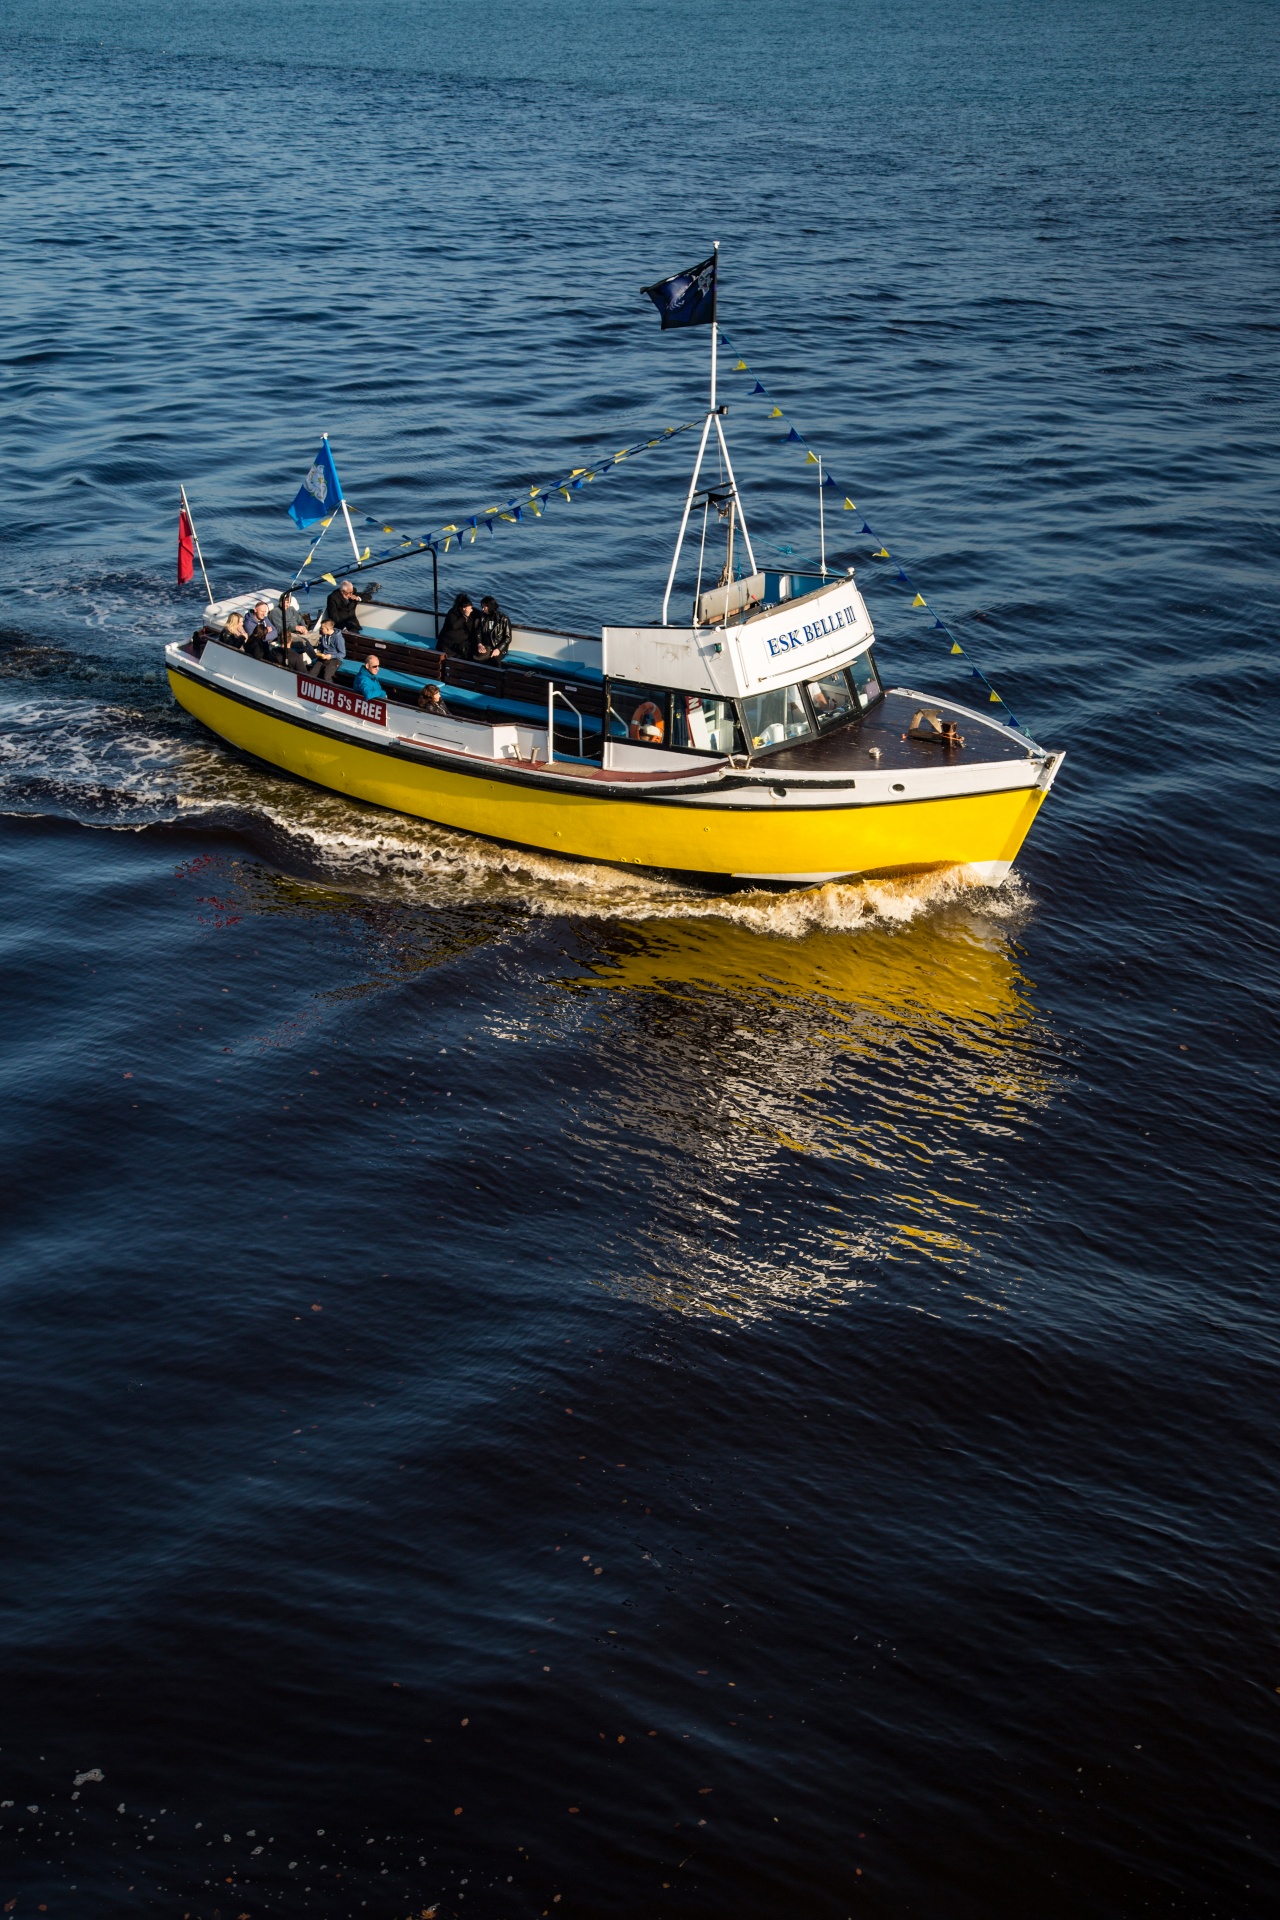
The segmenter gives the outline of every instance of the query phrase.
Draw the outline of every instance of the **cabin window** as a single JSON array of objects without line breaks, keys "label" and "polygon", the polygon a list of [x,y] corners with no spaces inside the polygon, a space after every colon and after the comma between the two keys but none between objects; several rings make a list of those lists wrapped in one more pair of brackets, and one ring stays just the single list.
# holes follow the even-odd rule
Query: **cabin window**
[{"label": "cabin window", "polygon": [[704,695],[677,693],[672,696],[672,726],[670,740],[671,746],[697,751],[727,754],[745,751],[733,702]]},{"label": "cabin window", "polygon": [[860,710],[865,711],[880,697],[883,690],[870,651],[867,650],[856,657],[850,664],[847,670],[858,698]]},{"label": "cabin window", "polygon": [[753,750],[767,748],[809,736],[812,730],[799,686],[792,685],[745,699],[741,704],[744,722]]},{"label": "cabin window", "polygon": [[814,717],[821,732],[859,713],[861,706],[843,670],[839,670],[807,684],[807,691]]},{"label": "cabin window", "polygon": [[611,681],[609,690],[610,700],[610,737],[650,746],[665,746],[670,735],[670,695],[663,690]]}]

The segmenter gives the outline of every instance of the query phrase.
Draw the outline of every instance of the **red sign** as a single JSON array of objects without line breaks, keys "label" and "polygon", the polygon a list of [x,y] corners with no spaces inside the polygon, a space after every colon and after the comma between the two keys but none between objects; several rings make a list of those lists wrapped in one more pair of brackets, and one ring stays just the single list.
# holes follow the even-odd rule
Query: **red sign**
[{"label": "red sign", "polygon": [[387,709],[385,700],[378,702],[368,700],[343,687],[300,674],[296,676],[298,696],[302,699],[327,708],[385,726]]}]

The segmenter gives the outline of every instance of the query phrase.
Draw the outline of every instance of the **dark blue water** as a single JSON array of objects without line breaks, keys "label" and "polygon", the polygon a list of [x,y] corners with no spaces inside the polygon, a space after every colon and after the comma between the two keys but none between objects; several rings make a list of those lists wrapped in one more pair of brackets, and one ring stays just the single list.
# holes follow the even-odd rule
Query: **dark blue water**
[{"label": "dark blue water", "polygon": [[[0,1904],[20,1915],[719,1916],[1269,1915],[1277,1906],[1279,1718],[1274,923],[1279,19],[1265,4],[650,4],[89,6],[12,0],[0,26],[4,525],[0,565],[0,837],[4,914]],[[965,666],[871,560],[863,512],[1038,738],[1069,757],[1009,887],[996,895],[937,881],[731,898],[506,851],[314,792],[233,756],[172,706],[160,649],[198,619],[199,593],[173,585],[177,482],[185,480],[219,591],[287,578],[305,551],[282,511],[326,430],[357,511],[417,532],[697,414],[707,334],[663,335],[637,289],[718,239],[727,331],[859,505],[830,536],[867,588],[890,678],[961,691]],[[653,617],[690,454],[687,437],[443,578],[566,625]],[[727,372],[728,426],[761,544],[814,552],[814,474]],[[422,599],[429,577],[409,562],[385,583]]]}]

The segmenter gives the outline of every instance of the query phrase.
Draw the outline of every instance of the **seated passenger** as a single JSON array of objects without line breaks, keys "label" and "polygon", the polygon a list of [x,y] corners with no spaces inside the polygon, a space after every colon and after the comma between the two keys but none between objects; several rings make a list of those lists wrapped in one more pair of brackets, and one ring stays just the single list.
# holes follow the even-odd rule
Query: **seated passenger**
[{"label": "seated passenger", "polygon": [[349,634],[358,634],[362,631],[357,609],[368,602],[376,588],[371,587],[369,594],[363,601],[350,579],[344,579],[328,596],[325,609],[325,617],[332,620],[336,630]]},{"label": "seated passenger", "polygon": [[313,637],[307,628],[295,628],[289,634],[285,649],[285,664],[296,673],[312,675],[316,662],[316,655],[313,649]]},{"label": "seated passenger", "polygon": [[448,712],[439,685],[429,682],[421,691],[417,700],[417,708],[428,713],[447,716]]},{"label": "seated passenger", "polygon": [[326,616],[320,620],[309,636],[311,648],[315,658],[314,676],[331,683],[335,680],[339,667],[346,657],[345,637]]},{"label": "seated passenger", "polygon": [[377,678],[380,662],[376,654],[371,653],[356,674],[353,690],[357,695],[368,700],[383,701],[388,700],[388,693]]},{"label": "seated passenger", "polygon": [[634,710],[629,727],[629,735],[632,740],[661,745],[664,737],[664,721],[662,710],[652,700],[643,702]]},{"label": "seated passenger", "polygon": [[511,644],[512,630],[510,620],[502,613],[494,596],[484,596],[472,627],[473,645],[473,657],[478,660],[486,660],[496,663],[504,658]]},{"label": "seated passenger", "polygon": [[221,636],[223,643],[240,651],[245,651],[248,638],[242,614],[232,613],[226,618]]},{"label": "seated passenger", "polygon": [[268,660],[274,657],[278,637],[276,629],[269,619],[270,606],[268,600],[260,599],[244,617],[244,627],[249,644],[246,650],[255,658]]},{"label": "seated passenger", "polygon": [[469,594],[463,592],[458,594],[453,605],[446,615],[439,636],[439,647],[442,652],[455,658],[466,659],[471,657],[472,645],[472,629],[475,616],[474,607]]}]

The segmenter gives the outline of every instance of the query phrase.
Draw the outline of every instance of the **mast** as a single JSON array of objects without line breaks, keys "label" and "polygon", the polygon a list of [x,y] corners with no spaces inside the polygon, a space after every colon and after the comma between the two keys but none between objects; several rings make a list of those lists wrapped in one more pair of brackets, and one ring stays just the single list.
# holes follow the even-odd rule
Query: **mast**
[{"label": "mast", "polygon": [[[736,482],[720,418],[726,409],[717,403],[718,277],[719,240],[713,246],[715,265],[713,277],[713,303],[709,403],[664,594],[661,624],[667,627],[669,607],[675,576],[711,428],[714,421],[718,443],[729,477],[732,503],[737,512],[752,573],[757,570],[746,521],[736,487]],[[729,547],[731,566],[733,521],[731,508]]]}]

